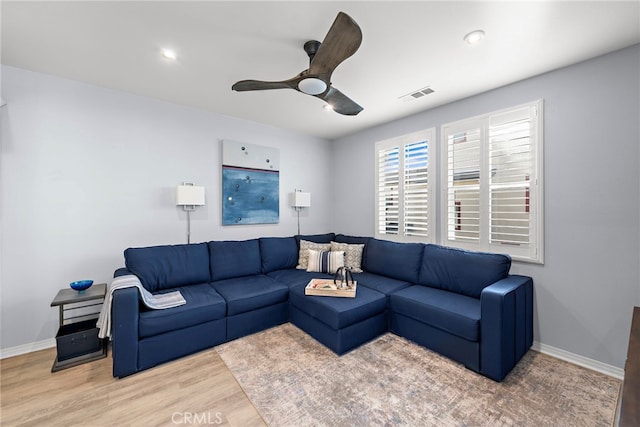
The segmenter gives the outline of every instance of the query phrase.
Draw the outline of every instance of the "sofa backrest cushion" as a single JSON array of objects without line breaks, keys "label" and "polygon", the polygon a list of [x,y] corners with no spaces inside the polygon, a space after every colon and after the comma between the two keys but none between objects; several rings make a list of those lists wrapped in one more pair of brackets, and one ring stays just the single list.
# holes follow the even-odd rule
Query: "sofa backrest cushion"
[{"label": "sofa backrest cushion", "polygon": [[205,283],[210,281],[209,264],[209,253],[206,242],[201,244],[169,245],[126,249],[124,253],[126,268],[138,277],[145,288],[151,292],[192,284]]},{"label": "sofa backrest cushion", "polygon": [[358,236],[354,236],[341,234],[336,234],[334,241],[338,243],[355,244],[362,244],[364,245],[362,253],[362,260],[361,267],[364,268],[364,262],[366,255],[367,248],[367,244],[371,238],[371,237]]},{"label": "sofa backrest cushion", "polygon": [[258,238],[244,241],[212,241],[208,243],[209,247],[211,276],[212,281],[216,281],[231,278],[253,275],[261,273],[261,259],[259,242]]},{"label": "sofa backrest cushion", "polygon": [[335,238],[335,233],[325,233],[327,234],[304,235],[295,235],[296,240],[299,244],[300,240],[310,241],[316,243],[329,243]]},{"label": "sofa backrest cushion", "polygon": [[369,237],[353,236],[341,234],[337,234],[334,239],[334,241],[339,243],[356,244],[367,244],[371,238]]},{"label": "sofa backrest cushion", "polygon": [[292,269],[296,267],[298,260],[298,245],[294,237],[270,237],[259,239],[261,259],[261,267],[263,273],[284,269]]},{"label": "sofa backrest cushion", "polygon": [[365,252],[363,260],[363,269],[368,272],[381,275],[388,277],[413,283],[417,283],[424,244],[415,243],[400,243],[371,238],[365,246]]},{"label": "sofa backrest cushion", "polygon": [[506,277],[509,273],[512,259],[506,255],[470,251],[429,244],[424,249],[418,284],[442,289],[468,296],[479,298],[481,293],[484,288]]}]

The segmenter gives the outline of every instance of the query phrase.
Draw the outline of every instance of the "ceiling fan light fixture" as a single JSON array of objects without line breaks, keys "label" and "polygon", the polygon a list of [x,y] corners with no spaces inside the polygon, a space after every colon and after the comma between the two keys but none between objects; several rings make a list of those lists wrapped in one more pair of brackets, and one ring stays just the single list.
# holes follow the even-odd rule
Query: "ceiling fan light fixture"
[{"label": "ceiling fan light fixture", "polygon": [[484,36],[484,31],[480,30],[475,30],[465,35],[463,39],[466,43],[471,44],[475,44],[479,42]]},{"label": "ceiling fan light fixture", "polygon": [[323,80],[316,78],[312,77],[310,78],[306,78],[302,80],[298,83],[298,89],[302,92],[309,95],[317,95],[321,94],[327,90],[327,84]]},{"label": "ceiling fan light fixture", "polygon": [[173,50],[169,49],[162,49],[161,54],[162,57],[167,60],[172,61],[176,60],[177,58],[176,54]]}]

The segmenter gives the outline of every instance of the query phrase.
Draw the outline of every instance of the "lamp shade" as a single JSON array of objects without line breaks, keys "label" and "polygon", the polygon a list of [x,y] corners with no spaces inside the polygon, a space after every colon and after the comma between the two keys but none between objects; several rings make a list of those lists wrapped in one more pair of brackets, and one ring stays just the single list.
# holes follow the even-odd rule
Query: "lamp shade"
[{"label": "lamp shade", "polygon": [[290,199],[290,203],[292,207],[300,208],[305,207],[311,207],[310,198],[310,193],[297,191],[291,194]]},{"label": "lamp shade", "polygon": [[177,187],[176,194],[176,205],[181,206],[200,206],[205,205],[205,188],[201,186],[187,185],[181,185]]}]

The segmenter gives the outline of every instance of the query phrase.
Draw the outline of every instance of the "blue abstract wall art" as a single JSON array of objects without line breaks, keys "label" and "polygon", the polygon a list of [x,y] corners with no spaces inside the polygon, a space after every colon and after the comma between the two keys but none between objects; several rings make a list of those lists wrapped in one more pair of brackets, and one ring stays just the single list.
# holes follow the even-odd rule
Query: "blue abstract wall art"
[{"label": "blue abstract wall art", "polygon": [[279,153],[277,149],[232,141],[223,141],[222,190],[222,225],[258,224],[273,224],[279,222]]}]

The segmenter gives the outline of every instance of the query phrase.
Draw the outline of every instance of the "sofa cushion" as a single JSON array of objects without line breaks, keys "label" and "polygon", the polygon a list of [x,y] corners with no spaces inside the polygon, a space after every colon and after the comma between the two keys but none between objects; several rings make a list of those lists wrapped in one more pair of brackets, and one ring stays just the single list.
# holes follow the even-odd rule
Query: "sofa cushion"
[{"label": "sofa cushion", "polygon": [[390,295],[390,309],[393,313],[397,313],[468,340],[475,342],[479,341],[481,310],[480,300],[470,297],[438,289],[415,285],[400,290]]},{"label": "sofa cushion", "polygon": [[211,286],[227,301],[227,316],[230,316],[251,311],[279,303],[288,301],[288,287],[265,275],[255,275],[228,279],[211,283]]},{"label": "sofa cushion", "polygon": [[305,295],[305,290],[303,286],[291,287],[289,298],[291,304],[306,314],[320,321],[334,330],[338,330],[367,319],[382,313],[386,310],[386,297],[382,294],[374,290],[363,287],[358,287],[356,293],[356,298],[350,298],[318,296],[311,296]]},{"label": "sofa cushion", "polygon": [[307,272],[318,272],[322,273],[335,274],[339,268],[344,267],[345,257],[344,251],[321,251],[309,250],[308,263]]},{"label": "sofa cushion", "polygon": [[126,249],[124,253],[126,268],[138,277],[145,288],[151,292],[210,281],[209,262],[209,253],[206,243],[199,244],[169,245]]},{"label": "sofa cushion", "polygon": [[413,283],[417,283],[423,249],[424,245],[416,243],[399,243],[371,238],[367,245],[365,257],[363,263],[363,267],[365,271]]},{"label": "sofa cushion", "polygon": [[362,257],[363,251],[365,244],[352,244],[342,243],[333,241],[330,242],[331,246],[331,251],[343,251],[345,255],[344,258],[344,262],[345,266],[350,267],[353,272],[362,272]]},{"label": "sofa cushion", "polygon": [[179,290],[186,301],[184,305],[168,309],[156,310],[141,308],[139,319],[139,337],[141,338],[181,329],[215,320],[224,318],[226,314],[226,301],[207,283],[180,287],[176,289],[166,290],[160,293]]},{"label": "sofa cushion", "polygon": [[334,241],[339,243],[356,244],[362,244],[366,245],[369,241],[371,238],[369,237],[353,236],[341,234],[336,234],[335,238],[333,239]]},{"label": "sofa cushion", "polygon": [[254,275],[261,273],[261,259],[259,243],[257,239],[242,241],[213,241],[208,243],[210,256],[211,281],[216,281],[230,278]]},{"label": "sofa cushion", "polygon": [[316,243],[330,243],[330,241],[334,239],[336,233],[327,233],[325,234],[303,235],[296,235],[295,237],[298,242],[304,240]]},{"label": "sofa cushion", "polygon": [[388,296],[394,292],[412,285],[412,283],[375,274],[365,272],[363,273],[355,274],[353,275],[358,287],[364,286],[382,293]]},{"label": "sofa cushion", "polygon": [[419,277],[417,283],[423,285],[438,288],[473,297],[478,299],[483,289],[497,281],[506,278],[509,273],[512,259],[506,255],[468,251],[436,245],[428,244],[424,249]]},{"label": "sofa cushion", "polygon": [[259,240],[262,265],[262,272],[267,273],[273,271],[282,269],[295,268],[298,261],[298,243],[294,237],[272,237],[268,238],[260,238]]}]

